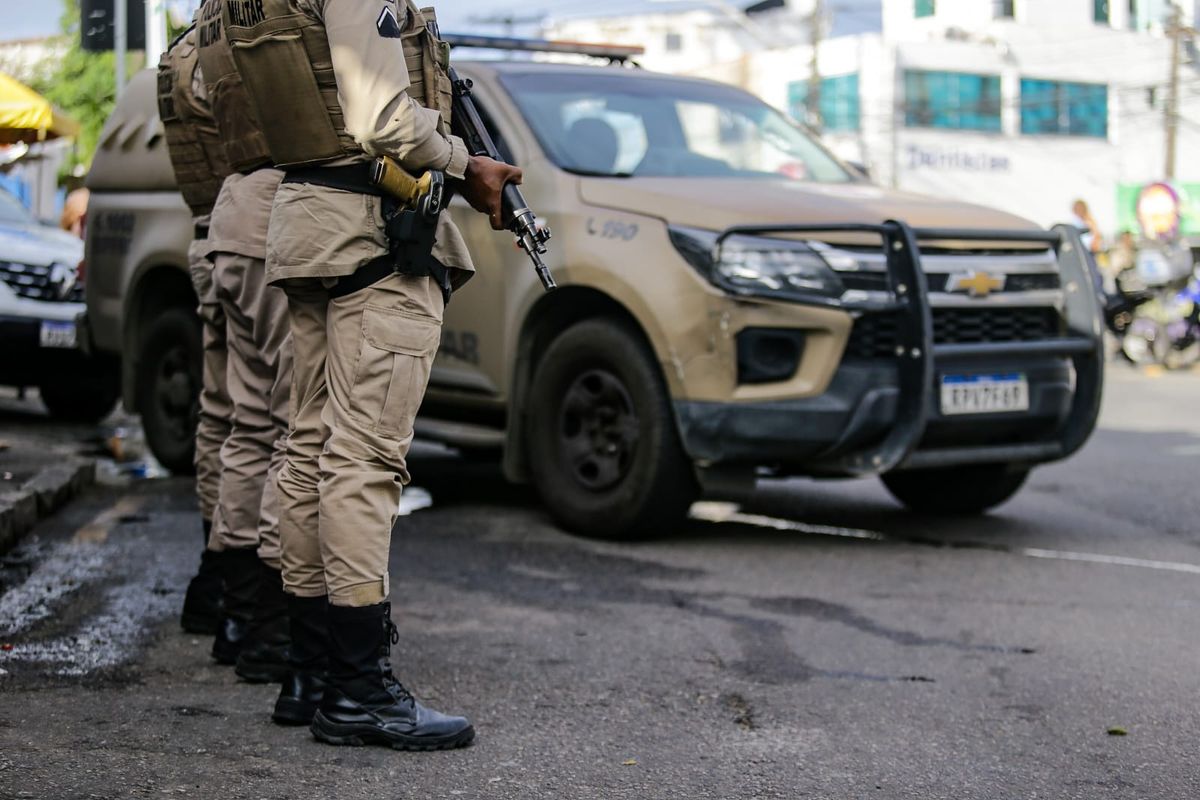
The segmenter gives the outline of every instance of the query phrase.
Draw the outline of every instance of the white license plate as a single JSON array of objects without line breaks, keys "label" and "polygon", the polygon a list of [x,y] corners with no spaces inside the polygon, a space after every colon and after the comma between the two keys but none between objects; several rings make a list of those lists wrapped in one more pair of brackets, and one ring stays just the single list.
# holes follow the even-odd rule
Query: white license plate
[{"label": "white license plate", "polygon": [[986,375],[944,375],[941,381],[941,411],[943,415],[955,415],[1018,412],[1029,410],[1029,391],[1026,376],[1020,373]]},{"label": "white license plate", "polygon": [[75,322],[42,321],[40,331],[40,346],[46,348],[64,348],[73,349],[76,345],[76,327]]}]

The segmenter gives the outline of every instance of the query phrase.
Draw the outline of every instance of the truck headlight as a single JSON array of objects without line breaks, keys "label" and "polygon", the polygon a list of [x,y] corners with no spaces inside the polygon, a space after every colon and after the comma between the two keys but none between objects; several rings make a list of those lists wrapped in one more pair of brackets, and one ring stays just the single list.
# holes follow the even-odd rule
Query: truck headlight
[{"label": "truck headlight", "polygon": [[[705,230],[672,226],[669,231],[672,242],[683,258],[715,285],[736,294],[745,294],[803,301],[816,299],[825,300],[840,298],[846,289],[829,259],[838,260],[840,253],[819,242],[748,236],[730,236],[717,246],[718,234]],[[849,269],[858,268],[855,262]]]}]

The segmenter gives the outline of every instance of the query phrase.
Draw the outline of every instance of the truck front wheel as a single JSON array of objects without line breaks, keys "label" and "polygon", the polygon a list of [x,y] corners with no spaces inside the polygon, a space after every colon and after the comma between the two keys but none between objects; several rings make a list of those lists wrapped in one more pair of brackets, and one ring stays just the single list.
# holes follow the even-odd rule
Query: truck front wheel
[{"label": "truck front wheel", "polygon": [[526,426],[529,461],[536,487],[555,520],[567,530],[589,537],[616,540],[630,540],[666,532],[683,520],[698,490],[691,464],[680,444],[663,378],[646,346],[631,327],[617,320],[598,318],[580,322],[556,337],[538,364],[530,394]]},{"label": "truck front wheel", "polygon": [[202,374],[202,351],[200,326],[195,314],[182,307],[172,307],[151,320],[140,340],[136,399],[148,446],[160,463],[173,472],[185,475],[194,471],[193,461]]},{"label": "truck front wheel", "polygon": [[896,472],[883,475],[882,480],[889,492],[909,509],[917,512],[944,515],[971,515],[983,513],[1007,501],[1019,491],[1029,475],[1029,468],[1016,468],[998,464]]}]

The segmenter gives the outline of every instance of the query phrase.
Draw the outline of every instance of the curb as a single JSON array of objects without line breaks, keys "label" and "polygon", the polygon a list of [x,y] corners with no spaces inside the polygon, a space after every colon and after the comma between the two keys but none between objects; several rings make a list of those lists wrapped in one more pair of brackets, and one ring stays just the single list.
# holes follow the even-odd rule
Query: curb
[{"label": "curb", "polygon": [[72,459],[64,463],[56,464],[42,469],[15,491],[0,494],[0,556],[5,554],[39,522],[58,510],[81,491],[95,482],[95,461]]}]

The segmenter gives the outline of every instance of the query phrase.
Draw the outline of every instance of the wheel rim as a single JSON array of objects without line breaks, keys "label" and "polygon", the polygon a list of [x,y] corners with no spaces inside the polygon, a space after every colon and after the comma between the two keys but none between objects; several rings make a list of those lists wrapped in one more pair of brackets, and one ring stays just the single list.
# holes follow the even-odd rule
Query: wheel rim
[{"label": "wheel rim", "polygon": [[639,434],[639,421],[633,401],[621,380],[606,369],[594,369],[581,374],[572,382],[564,395],[558,421],[558,445],[562,462],[581,485],[595,492],[617,485],[628,473],[636,455]]},{"label": "wheel rim", "polygon": [[154,390],[154,404],[165,427],[173,437],[185,443],[194,432],[198,410],[198,384],[191,372],[188,348],[181,344],[168,348],[163,354],[155,377]]}]

